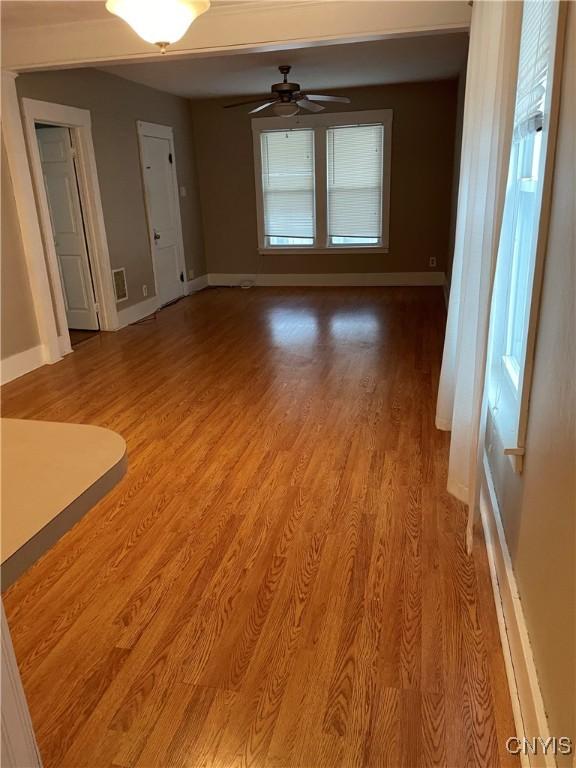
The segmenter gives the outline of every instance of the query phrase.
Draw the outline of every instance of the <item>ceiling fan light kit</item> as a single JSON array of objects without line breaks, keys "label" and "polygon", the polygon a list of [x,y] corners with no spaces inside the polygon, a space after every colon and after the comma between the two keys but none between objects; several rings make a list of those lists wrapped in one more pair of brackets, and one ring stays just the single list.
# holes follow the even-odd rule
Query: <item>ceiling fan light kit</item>
[{"label": "ceiling fan light kit", "polygon": [[109,12],[123,19],[144,41],[157,45],[164,54],[168,46],[182,38],[195,19],[210,8],[210,0],[107,0],[106,7]]},{"label": "ceiling fan light kit", "polygon": [[298,105],[290,102],[278,102],[273,105],[273,111],[277,116],[282,117],[291,117],[296,115],[299,111]]},{"label": "ceiling fan light kit", "polygon": [[288,118],[297,115],[301,109],[311,112],[318,112],[323,111],[325,107],[315,102],[327,102],[350,103],[349,97],[310,94],[304,93],[298,83],[289,82],[288,77],[291,67],[287,65],[282,65],[278,68],[283,77],[283,82],[272,84],[270,96],[265,97],[264,103],[257,103],[262,100],[254,100],[227,105],[223,108],[233,108],[255,104],[259,105],[249,110],[249,114],[257,113],[270,107],[277,116]]}]

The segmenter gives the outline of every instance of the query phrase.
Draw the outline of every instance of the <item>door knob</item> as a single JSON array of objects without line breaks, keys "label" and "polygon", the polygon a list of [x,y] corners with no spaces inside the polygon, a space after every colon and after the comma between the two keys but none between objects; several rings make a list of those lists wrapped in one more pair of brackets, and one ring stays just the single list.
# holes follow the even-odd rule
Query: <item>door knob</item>
[{"label": "door knob", "polygon": [[154,240],[157,241],[160,239],[160,236],[154,228]]}]

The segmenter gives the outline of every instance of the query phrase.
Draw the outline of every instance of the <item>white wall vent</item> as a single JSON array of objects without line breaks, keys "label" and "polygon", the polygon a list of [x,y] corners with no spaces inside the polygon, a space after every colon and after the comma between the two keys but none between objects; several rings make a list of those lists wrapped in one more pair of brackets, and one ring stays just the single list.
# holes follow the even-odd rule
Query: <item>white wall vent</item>
[{"label": "white wall vent", "polygon": [[127,288],[125,268],[112,269],[115,294],[117,302],[125,301],[128,297],[128,292]]}]

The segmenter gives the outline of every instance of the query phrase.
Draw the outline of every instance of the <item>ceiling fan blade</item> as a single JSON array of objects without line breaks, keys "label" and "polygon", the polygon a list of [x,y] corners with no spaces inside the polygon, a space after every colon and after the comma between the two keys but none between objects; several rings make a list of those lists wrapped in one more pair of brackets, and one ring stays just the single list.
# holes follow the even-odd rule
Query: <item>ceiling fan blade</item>
[{"label": "ceiling fan blade", "polygon": [[227,109],[256,104],[262,101],[265,97],[260,97],[262,98],[253,99],[246,101],[239,102],[226,105],[225,104],[223,108]]},{"label": "ceiling fan blade", "polygon": [[317,95],[311,94],[306,94],[306,98],[315,101],[337,102],[342,103],[351,103],[350,98],[342,96]]},{"label": "ceiling fan blade", "polygon": [[297,101],[298,106],[302,108],[311,112],[317,112],[321,111],[325,109],[325,107],[314,103],[310,101],[306,98],[302,98]]},{"label": "ceiling fan blade", "polygon": [[250,110],[248,114],[251,114],[256,113],[267,108],[272,105],[276,103],[277,100],[272,100],[267,102],[266,102],[251,110]]}]

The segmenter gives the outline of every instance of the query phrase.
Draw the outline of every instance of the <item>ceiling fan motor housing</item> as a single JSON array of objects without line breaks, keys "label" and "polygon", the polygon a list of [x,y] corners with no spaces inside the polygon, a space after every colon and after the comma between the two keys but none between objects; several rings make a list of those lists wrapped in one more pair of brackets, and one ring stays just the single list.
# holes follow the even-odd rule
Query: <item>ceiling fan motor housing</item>
[{"label": "ceiling fan motor housing", "polygon": [[288,82],[287,78],[292,66],[283,65],[278,68],[283,77],[283,82],[274,84],[271,87],[271,92],[279,97],[281,101],[288,102],[292,100],[293,95],[300,92],[300,84]]},{"label": "ceiling fan motor housing", "polygon": [[296,83],[284,82],[281,83],[273,84],[271,88],[272,93],[277,94],[279,98],[283,101],[290,101],[293,95],[300,92],[300,85]]}]

